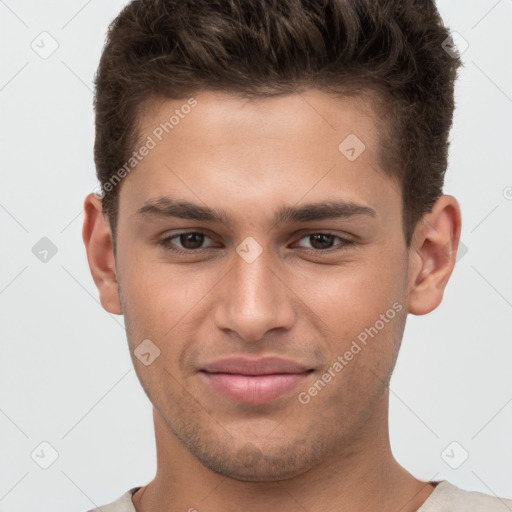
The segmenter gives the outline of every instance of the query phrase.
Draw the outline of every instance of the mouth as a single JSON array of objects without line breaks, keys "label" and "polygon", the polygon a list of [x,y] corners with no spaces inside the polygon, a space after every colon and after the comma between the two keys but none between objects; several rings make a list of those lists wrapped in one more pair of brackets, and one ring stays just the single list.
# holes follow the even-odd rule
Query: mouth
[{"label": "mouth", "polygon": [[314,370],[309,370],[302,373],[292,373],[257,375],[249,375],[225,373],[211,373],[202,371],[207,383],[218,392],[229,399],[238,402],[254,404],[266,403],[276,399],[286,394],[305,381]]},{"label": "mouth", "polygon": [[297,363],[277,358],[263,358],[256,360],[240,358],[232,358],[219,361],[208,365],[199,371],[206,383],[217,392],[229,399],[236,402],[251,404],[260,404],[270,402],[285,395],[304,382],[315,370]]}]

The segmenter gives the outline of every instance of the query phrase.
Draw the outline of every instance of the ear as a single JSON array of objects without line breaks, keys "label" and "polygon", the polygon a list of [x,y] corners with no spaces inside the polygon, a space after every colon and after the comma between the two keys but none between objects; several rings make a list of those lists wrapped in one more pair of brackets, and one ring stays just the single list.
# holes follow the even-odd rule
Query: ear
[{"label": "ear", "polygon": [[109,221],[103,210],[101,198],[92,192],[86,198],[84,204],[84,211],[85,215],[82,234],[90,270],[95,283],[99,291],[101,305],[104,309],[113,314],[122,314],[122,309],[120,301],[117,280],[116,264],[113,251],[112,235]]},{"label": "ear", "polygon": [[422,220],[416,227],[409,251],[409,275],[408,312],[417,315],[424,315],[434,310],[441,303],[445,288],[455,265],[461,230],[461,215],[459,203],[453,196],[443,195],[435,203],[430,213],[425,214]]}]

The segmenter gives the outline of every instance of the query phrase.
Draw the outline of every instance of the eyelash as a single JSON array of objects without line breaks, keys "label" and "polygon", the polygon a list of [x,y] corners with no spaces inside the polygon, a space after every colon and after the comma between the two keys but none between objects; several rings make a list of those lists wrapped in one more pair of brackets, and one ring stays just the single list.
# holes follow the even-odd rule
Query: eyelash
[{"label": "eyelash", "polygon": [[[299,239],[299,241],[312,235],[324,235],[333,236],[342,242],[340,248],[333,247],[326,249],[315,249],[301,248],[307,253],[317,255],[322,253],[346,250],[349,246],[353,246],[357,243],[352,240],[344,238],[334,234],[335,233],[320,231],[321,232],[314,231],[306,234]],[[182,232],[162,239],[159,243],[166,251],[170,251],[176,254],[185,255],[190,255],[194,253],[199,253],[208,249],[209,248],[189,249],[178,249],[170,246],[169,243],[172,239],[178,238],[182,235],[191,234],[202,234],[209,238],[212,238],[202,231],[190,231],[188,232]]]}]

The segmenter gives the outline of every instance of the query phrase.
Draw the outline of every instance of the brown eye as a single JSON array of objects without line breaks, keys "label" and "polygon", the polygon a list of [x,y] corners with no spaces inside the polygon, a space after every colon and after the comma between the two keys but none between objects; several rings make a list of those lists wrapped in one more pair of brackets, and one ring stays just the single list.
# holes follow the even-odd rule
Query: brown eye
[{"label": "brown eye", "polygon": [[[309,252],[326,252],[332,249],[337,250],[342,250],[355,244],[355,242],[351,240],[330,233],[319,232],[315,233],[309,233],[300,240],[308,240],[310,244],[310,247],[299,245],[306,250],[311,249]],[[334,243],[337,238],[342,243],[334,244]]]},{"label": "brown eye", "polygon": [[205,233],[199,232],[185,232],[166,237],[158,243],[167,250],[183,254],[190,254],[208,248],[203,246],[205,239],[211,239]]},{"label": "brown eye", "polygon": [[314,234],[308,235],[311,244],[314,249],[321,250],[331,248],[335,238],[333,235],[323,233]]},{"label": "brown eye", "polygon": [[182,245],[185,249],[195,249],[200,248],[204,241],[205,235],[201,233],[195,232],[190,233],[185,233],[178,235],[179,240]]}]

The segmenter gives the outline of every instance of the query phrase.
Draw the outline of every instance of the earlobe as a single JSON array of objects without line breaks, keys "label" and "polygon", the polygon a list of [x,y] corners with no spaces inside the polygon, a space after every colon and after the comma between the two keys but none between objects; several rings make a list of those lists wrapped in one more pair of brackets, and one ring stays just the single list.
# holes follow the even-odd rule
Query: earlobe
[{"label": "earlobe", "polygon": [[460,207],[455,197],[444,195],[437,200],[430,213],[426,214],[416,228],[409,254],[409,275],[408,312],[417,315],[424,315],[438,307],[442,300],[445,288],[454,268],[461,230],[461,218]]},{"label": "earlobe", "polygon": [[99,291],[100,301],[104,309],[113,314],[122,314],[122,309],[119,297],[116,266],[113,250],[112,234],[108,220],[103,212],[101,199],[92,192],[86,198],[84,202],[84,221],[82,233],[91,274]]}]

